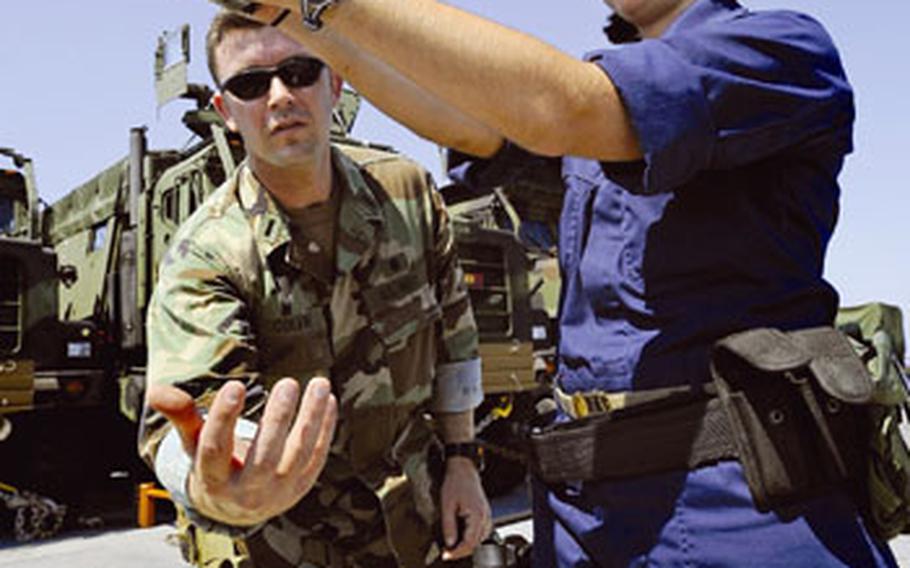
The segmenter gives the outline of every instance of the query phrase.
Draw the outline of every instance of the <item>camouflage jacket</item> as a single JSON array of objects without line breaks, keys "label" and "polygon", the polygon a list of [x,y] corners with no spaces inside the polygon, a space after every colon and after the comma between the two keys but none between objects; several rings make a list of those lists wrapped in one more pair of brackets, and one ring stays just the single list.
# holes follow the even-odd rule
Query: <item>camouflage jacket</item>
[{"label": "camouflage jacket", "polygon": [[[468,389],[471,408],[481,400],[476,328],[462,274],[456,260],[451,226],[439,195],[422,169],[396,155],[363,148],[333,148],[334,171],[342,186],[336,226],[336,276],[333,284],[323,283],[307,270],[305,244],[291,239],[288,218],[244,165],[180,228],[162,265],[147,320],[149,357],[147,381],[179,385],[193,395],[204,409],[225,379],[240,379],[261,396],[248,396],[246,417],[255,422],[269,387],[282,377],[293,376],[304,384],[313,376],[329,376],[340,405],[339,422],[329,461],[316,486],[294,509],[266,524],[257,537],[288,566],[302,565],[300,542],[314,539],[337,543],[377,534],[391,534],[390,544],[400,565],[424,565],[437,516],[432,478],[425,457],[435,438],[425,412],[432,407],[445,410],[445,396]],[[169,426],[162,416],[145,410],[139,450],[151,464]]]}]

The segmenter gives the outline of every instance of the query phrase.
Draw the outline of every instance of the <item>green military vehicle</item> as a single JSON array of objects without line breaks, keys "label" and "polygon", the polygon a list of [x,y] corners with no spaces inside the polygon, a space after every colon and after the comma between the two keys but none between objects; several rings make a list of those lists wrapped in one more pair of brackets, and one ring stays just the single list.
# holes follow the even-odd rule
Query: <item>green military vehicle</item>
[{"label": "green military vehicle", "polygon": [[0,169],[0,298],[0,416],[6,420],[6,429],[26,411],[39,411],[52,408],[92,405],[100,402],[102,374],[98,369],[97,333],[91,322],[62,322],[58,317],[58,287],[69,286],[74,277],[70,267],[59,266],[57,255],[42,237],[43,216],[39,208],[31,160],[9,149],[0,148],[0,156],[7,156],[12,162],[13,168]]},{"label": "green military vehicle", "polygon": [[9,516],[19,541],[53,533],[61,525],[64,508],[32,492],[20,491],[17,486],[48,493],[58,493],[65,488],[65,482],[55,473],[85,461],[71,450],[83,443],[80,438],[86,421],[93,421],[86,408],[101,408],[103,374],[97,364],[94,328],[91,322],[61,322],[57,316],[57,288],[68,282],[68,271],[59,267],[55,252],[47,246],[41,235],[42,219],[31,159],[7,148],[0,148],[0,156],[10,164],[0,167],[0,465],[0,517]]},{"label": "green military vehicle", "polygon": [[38,205],[31,160],[8,148],[0,148],[0,155],[11,161],[11,167],[0,169],[0,434],[0,440],[10,437],[12,425],[7,416],[33,407],[35,392],[35,362],[40,355],[37,351],[37,335],[54,315],[55,280],[56,264],[53,254],[42,247],[39,237]]}]

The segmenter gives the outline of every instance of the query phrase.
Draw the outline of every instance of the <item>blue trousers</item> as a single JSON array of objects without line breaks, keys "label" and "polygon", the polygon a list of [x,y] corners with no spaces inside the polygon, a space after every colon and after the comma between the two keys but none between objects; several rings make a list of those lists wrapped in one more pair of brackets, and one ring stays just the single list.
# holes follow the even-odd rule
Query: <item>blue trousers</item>
[{"label": "blue trousers", "polygon": [[534,528],[533,565],[538,568],[639,566],[690,567],[897,567],[889,547],[870,536],[850,499],[845,494],[833,493],[781,510],[763,513],[756,510],[738,461],[727,461],[688,472],[679,472],[613,481],[589,482],[548,487],[536,480],[533,485]]}]

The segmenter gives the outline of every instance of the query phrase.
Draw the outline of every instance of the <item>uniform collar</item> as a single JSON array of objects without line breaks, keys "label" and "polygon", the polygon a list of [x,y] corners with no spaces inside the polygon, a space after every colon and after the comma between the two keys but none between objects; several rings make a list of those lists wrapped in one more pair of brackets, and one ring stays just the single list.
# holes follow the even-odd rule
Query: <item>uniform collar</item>
[{"label": "uniform collar", "polygon": [[696,0],[668,26],[661,37],[666,37],[693,27],[700,26],[706,22],[718,18],[729,18],[731,13],[746,11],[736,0]]},{"label": "uniform collar", "polygon": [[[383,222],[381,207],[357,164],[336,147],[331,147],[334,181],[341,193],[336,223],[336,271],[344,275],[363,262],[372,249]],[[239,204],[251,224],[254,236],[264,258],[268,258],[279,249],[283,249],[286,255],[291,239],[289,218],[266,189],[253,174],[246,161],[238,167],[233,180]]]},{"label": "uniform collar", "polygon": [[346,274],[359,264],[374,247],[384,221],[380,204],[358,165],[341,151],[333,146],[332,154],[335,171],[339,176],[339,187],[342,194],[336,226],[336,269],[339,273]]}]

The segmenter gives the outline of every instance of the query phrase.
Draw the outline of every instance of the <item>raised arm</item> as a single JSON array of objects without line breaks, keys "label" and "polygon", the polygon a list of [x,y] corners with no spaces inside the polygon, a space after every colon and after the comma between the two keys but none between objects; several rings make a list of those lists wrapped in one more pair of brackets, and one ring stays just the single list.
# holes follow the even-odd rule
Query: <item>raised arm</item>
[{"label": "raised arm", "polygon": [[[311,50],[382,111],[418,134],[442,146],[458,149],[469,154],[480,156],[491,156],[503,144],[503,138],[497,131],[445,102],[407,78],[394,68],[340,34],[311,34],[300,25],[299,14],[284,18],[278,26],[280,30]],[[272,22],[282,10],[264,6],[253,15],[263,22]]]},{"label": "raised arm", "polygon": [[[452,120],[453,114],[440,115],[440,120],[416,121],[396,106],[396,97],[407,91],[399,81],[398,85],[377,81],[370,63],[380,60],[387,64],[379,70],[395,70],[401,77],[437,99],[436,108],[449,107],[495,133],[541,155],[576,155],[605,160],[628,160],[640,157],[637,139],[616,89],[607,75],[595,64],[580,61],[535,38],[442,3],[426,0],[343,0],[325,12],[324,27],[315,33],[305,30],[299,22],[299,4],[293,0],[273,0],[267,4],[295,11],[281,23],[282,30],[320,53],[372,102],[422,135],[439,141],[453,124],[471,124]],[[490,147],[499,147],[499,138],[483,140],[469,135],[467,139],[482,149],[481,155],[490,155]],[[347,46],[345,60],[333,60],[332,47]],[[256,17],[276,16],[275,8],[261,8]],[[464,145],[445,144],[471,153]],[[475,135],[479,133],[475,126],[468,131]]]}]

